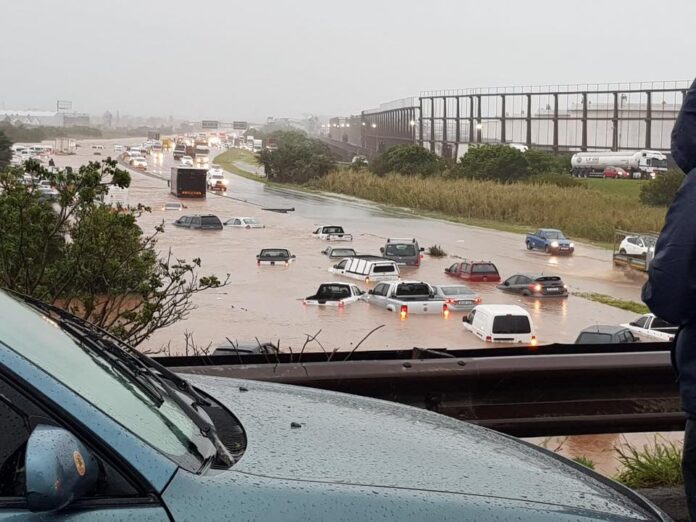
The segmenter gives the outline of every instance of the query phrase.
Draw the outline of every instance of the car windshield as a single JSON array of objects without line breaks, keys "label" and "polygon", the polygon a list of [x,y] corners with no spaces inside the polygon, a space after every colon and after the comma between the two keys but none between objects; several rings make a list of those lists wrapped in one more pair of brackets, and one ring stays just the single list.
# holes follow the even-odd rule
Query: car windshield
[{"label": "car windshield", "polygon": [[607,344],[612,343],[613,338],[611,334],[606,333],[594,332],[582,332],[577,341],[578,344]]},{"label": "car windshield", "polygon": [[289,257],[289,253],[287,250],[279,249],[265,249],[261,251],[260,256],[263,257]]},{"label": "car windshield", "polygon": [[389,256],[395,256],[412,257],[417,255],[416,248],[414,244],[387,244],[385,250],[385,254]]},{"label": "car windshield", "polygon": [[472,265],[472,273],[478,273],[476,274],[485,273],[489,273],[496,274],[498,273],[497,269],[493,264],[487,263],[480,263]]},{"label": "car windshield", "polygon": [[347,257],[355,255],[355,251],[352,249],[335,249],[331,250],[330,254],[335,257]]},{"label": "car windshield", "polygon": [[548,230],[543,233],[544,235],[547,239],[551,239],[560,240],[565,239],[565,236],[559,231],[552,230]]},{"label": "car windshield", "polygon": [[421,283],[404,283],[398,285],[396,289],[396,295],[400,297],[419,296],[426,296],[430,295],[430,288],[427,284]]},{"label": "car windshield", "polygon": [[[203,436],[194,422],[178,405],[163,394],[164,402],[158,407],[148,395],[126,374],[98,354],[84,347],[80,341],[63,332],[53,321],[38,314],[26,305],[15,300],[4,293],[0,293],[0,307],[3,311],[3,319],[0,323],[0,341],[5,345],[57,380],[142,440],[190,471],[197,471],[205,459],[215,452],[211,442]],[[21,323],[21,330],[15,327]]]},{"label": "car windshield", "polygon": [[444,287],[440,287],[441,292],[446,296],[472,295],[474,294],[472,290],[467,287],[463,286],[450,286]]},{"label": "car windshield", "polygon": [[259,224],[261,223],[257,220],[253,218],[245,218],[244,221],[245,224]]},{"label": "car windshield", "polygon": [[492,332],[495,334],[527,334],[531,333],[531,326],[528,317],[519,315],[501,315],[494,318],[493,323]]},{"label": "car windshield", "polygon": [[164,206],[168,209],[180,209],[181,207],[182,206],[178,203],[168,203]]},{"label": "car windshield", "polygon": [[378,264],[380,265],[375,265],[372,270],[373,273],[377,274],[381,274],[392,273],[396,272],[395,266],[391,264]]}]

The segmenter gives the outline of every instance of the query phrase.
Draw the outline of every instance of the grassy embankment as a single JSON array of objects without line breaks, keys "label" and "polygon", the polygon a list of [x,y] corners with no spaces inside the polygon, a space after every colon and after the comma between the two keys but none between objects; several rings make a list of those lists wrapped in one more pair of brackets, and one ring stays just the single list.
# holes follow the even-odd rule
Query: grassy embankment
[{"label": "grassy embankment", "polygon": [[506,185],[488,181],[456,180],[389,175],[382,177],[366,172],[338,171],[311,183],[311,188],[358,197],[386,204],[409,208],[426,213],[434,213],[443,217],[504,230],[519,231],[537,227],[549,227],[560,228],[571,237],[609,245],[613,241],[615,228],[641,232],[661,230],[666,209],[644,206],[637,199],[638,184],[627,180],[588,180],[590,188],[576,187],[539,186],[520,183]]},{"label": "grassy embankment", "polygon": [[225,170],[240,176],[258,181],[265,182],[266,178],[240,168],[234,162],[243,162],[254,166],[258,165],[255,153],[246,150],[233,148],[217,156],[213,159],[213,163],[219,165]]}]

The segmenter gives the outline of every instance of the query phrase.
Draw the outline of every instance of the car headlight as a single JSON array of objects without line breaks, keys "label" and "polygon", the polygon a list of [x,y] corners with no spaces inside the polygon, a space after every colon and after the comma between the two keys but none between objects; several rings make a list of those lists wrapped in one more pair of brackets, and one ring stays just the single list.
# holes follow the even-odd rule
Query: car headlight
[{"label": "car headlight", "polygon": [[228,185],[229,184],[229,180],[225,179],[221,182],[225,185]]},{"label": "car headlight", "polygon": [[559,245],[558,241],[553,241],[550,246],[553,248],[558,248],[559,246]]},{"label": "car headlight", "polygon": [[572,241],[569,245],[570,248],[574,248],[574,246],[575,246],[573,242]]}]

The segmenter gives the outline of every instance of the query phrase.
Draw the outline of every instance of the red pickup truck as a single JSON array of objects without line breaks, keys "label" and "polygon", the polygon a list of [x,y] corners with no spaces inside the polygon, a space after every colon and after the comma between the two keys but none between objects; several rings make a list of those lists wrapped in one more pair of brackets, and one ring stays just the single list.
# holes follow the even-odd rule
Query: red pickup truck
[{"label": "red pickup truck", "polygon": [[463,261],[452,265],[444,270],[447,275],[467,280],[473,282],[498,282],[502,279],[495,265],[488,261]]}]

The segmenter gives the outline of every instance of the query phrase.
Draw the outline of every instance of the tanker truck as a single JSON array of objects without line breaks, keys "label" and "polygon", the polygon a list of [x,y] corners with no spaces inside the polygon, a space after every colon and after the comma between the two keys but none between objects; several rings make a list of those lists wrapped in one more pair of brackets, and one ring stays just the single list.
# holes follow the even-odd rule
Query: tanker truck
[{"label": "tanker truck", "polygon": [[656,175],[667,171],[667,158],[665,154],[657,151],[645,150],[638,151],[608,152],[582,152],[574,154],[571,159],[571,174],[576,177],[603,177],[604,169],[608,167],[620,167],[626,171],[633,177],[639,177],[643,179],[654,179]]}]

